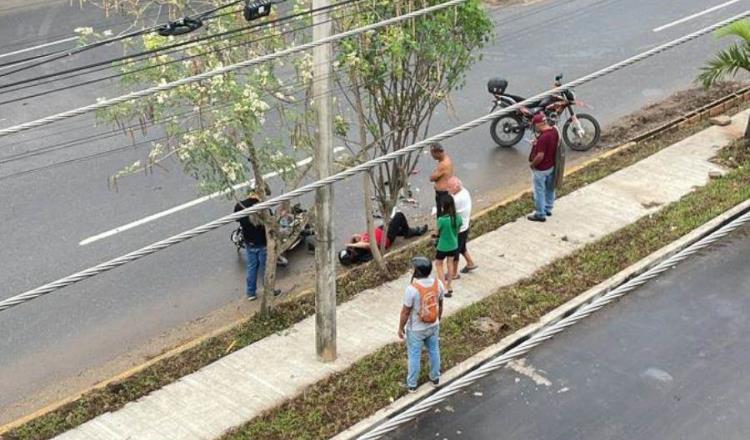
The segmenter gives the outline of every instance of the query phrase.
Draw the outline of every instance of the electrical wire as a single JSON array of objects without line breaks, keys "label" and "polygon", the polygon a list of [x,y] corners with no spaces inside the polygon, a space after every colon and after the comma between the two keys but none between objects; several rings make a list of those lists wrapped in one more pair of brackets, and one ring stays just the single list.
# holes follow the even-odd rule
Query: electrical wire
[{"label": "electrical wire", "polygon": [[[302,31],[313,28],[315,25],[311,24],[308,24],[289,30],[283,32],[279,34],[266,36],[249,41],[224,46],[199,53],[168,61],[135,69],[127,72],[115,74],[89,80],[77,82],[77,83],[48,90],[3,101],[0,101],[0,106],[22,101],[93,84],[134,74],[186,61],[210,54],[220,52],[239,47],[248,46],[269,39]],[[3,90],[0,86],[0,95],[11,93],[52,83],[59,81],[71,79],[114,68],[136,63],[137,61],[121,62],[119,65],[102,67],[88,72],[77,73],[64,77],[56,78],[34,84],[29,84],[7,90]],[[344,18],[348,18],[357,14],[354,11],[353,13],[329,19],[323,23],[327,23]],[[185,49],[178,49],[162,54],[162,56],[173,53],[181,52]]]},{"label": "electrical wire", "polygon": [[[153,33],[167,25],[174,22],[164,23],[116,36],[75,48],[71,50],[61,50],[44,55],[43,57],[49,57],[48,59],[27,65],[8,72],[0,73],[0,77],[4,77],[36,67],[40,66],[90,50],[124,40]],[[236,0],[225,5],[204,12],[192,17],[184,17],[183,20],[188,20],[202,21],[213,19],[212,15],[223,9],[240,3],[245,0]],[[278,4],[287,0],[270,0],[272,4]],[[5,64],[0,64],[1,68]]]},{"label": "electrical wire", "polygon": [[[0,159],[0,165],[19,161],[77,147],[118,137],[131,130],[144,130],[142,124],[133,124],[128,126],[108,132],[96,134],[42,148],[32,150],[5,157]],[[89,160],[117,153],[139,145],[178,138],[186,134],[207,129],[215,128],[215,124],[199,129],[192,128],[167,136],[138,142],[97,153],[25,170],[1,176],[0,181],[24,176],[33,173]],[[196,117],[195,112],[191,110],[177,115],[166,116],[149,124],[149,128],[155,126],[162,122],[186,116],[179,121],[183,123]],[[307,96],[309,100],[315,100],[323,96],[333,95],[345,90],[352,90],[355,86],[351,83],[329,90],[324,93]],[[204,111],[220,110],[231,106],[234,104],[225,104],[218,106],[208,106]],[[333,77],[347,69],[341,68],[323,78]],[[296,94],[304,93],[306,86],[296,91]],[[264,92],[263,95],[270,96],[272,92]],[[383,72],[381,76],[386,77],[388,72]],[[302,85],[302,81],[297,83]]]},{"label": "electrical wire", "polygon": [[[113,63],[123,61],[127,61],[135,57],[147,57],[169,49],[183,47],[211,39],[224,37],[266,26],[284,22],[306,15],[322,11],[336,8],[350,4],[363,1],[364,0],[345,0],[328,6],[308,10],[264,22],[201,37],[133,54],[126,55],[94,63],[44,75],[39,75],[32,78],[21,80],[6,84],[0,86],[1,90],[66,74],[73,73],[92,68],[102,66],[109,66]],[[0,77],[5,76],[0,73]]]},{"label": "electrical wire", "polygon": [[364,33],[373,31],[387,26],[434,12],[463,3],[466,0],[449,0],[449,1],[390,18],[360,27],[335,34],[328,37],[281,50],[276,52],[174,81],[133,92],[114,98],[101,100],[93,104],[53,115],[0,130],[0,137],[25,131],[114,106],[140,98],[171,90],[175,88],[201,81],[214,77],[260,64],[320,46],[329,44]]},{"label": "electrical wire", "polygon": [[[234,213],[151,244],[129,253],[0,301],[0,312],[9,309],[124,265],[234,222],[251,214],[275,207],[279,205],[362,173],[420,151],[432,143],[451,138],[487,123],[501,116],[517,111],[522,107],[543,98],[593,81],[708,34],[729,24],[750,16],[750,9],[740,14],[651,49],[567,83],[549,90],[523,101],[498,110],[400,149],[370,160],[327,177],[310,183],[280,195],[258,203],[251,207]],[[409,18],[436,10],[434,6],[400,16]],[[456,5],[460,1],[451,1],[441,5]],[[334,37],[317,40],[329,42]],[[378,23],[391,23],[393,20],[386,20]],[[30,128],[37,125],[26,125]]]}]

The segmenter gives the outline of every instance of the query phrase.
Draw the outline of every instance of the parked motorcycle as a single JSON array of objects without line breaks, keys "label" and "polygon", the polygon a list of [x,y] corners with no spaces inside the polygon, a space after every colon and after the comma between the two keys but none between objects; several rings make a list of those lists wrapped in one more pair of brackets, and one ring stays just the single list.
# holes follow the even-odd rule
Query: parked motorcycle
[{"label": "parked motorcycle", "polygon": [[[511,147],[520,142],[524,137],[526,130],[533,130],[532,119],[534,115],[540,112],[544,113],[550,125],[557,126],[566,111],[568,116],[563,125],[561,131],[564,142],[572,149],[578,151],[587,151],[596,145],[601,135],[601,129],[597,120],[592,115],[574,112],[574,105],[584,106],[585,104],[576,99],[572,90],[566,89],[559,94],[546,97],[527,106],[522,107],[514,112],[500,116],[493,121],[490,128],[492,138],[500,147]],[[498,107],[503,108],[522,102],[525,98],[505,92],[509,81],[499,78],[493,78],[488,81],[488,92],[493,95],[493,105],[491,112],[495,111]],[[562,85],[563,74],[555,77],[555,87]]]},{"label": "parked motorcycle", "polygon": [[[315,232],[314,228],[310,222],[308,211],[301,208],[301,204],[296,204],[292,207],[291,212],[279,218],[279,224],[280,228],[279,232],[281,239],[281,248],[287,251],[297,248],[300,244],[304,244],[308,251],[314,251],[315,247],[315,242],[314,238]],[[231,233],[230,240],[236,247],[239,253],[245,246],[245,244],[241,227],[239,227]],[[277,265],[283,267],[288,266],[288,260],[282,251],[277,258]]]}]

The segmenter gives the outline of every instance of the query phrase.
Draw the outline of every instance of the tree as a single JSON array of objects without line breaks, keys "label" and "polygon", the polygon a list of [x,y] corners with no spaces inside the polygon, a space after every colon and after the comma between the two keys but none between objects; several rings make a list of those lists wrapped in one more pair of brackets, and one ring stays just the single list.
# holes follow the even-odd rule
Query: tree
[{"label": "tree", "polygon": [[[273,171],[282,177],[281,191],[299,186],[310,166],[296,167],[298,156],[310,156],[313,137],[310,78],[311,58],[304,53],[242,71],[229,73],[107,109],[97,113],[98,120],[117,125],[132,137],[135,133],[127,128],[129,122],[138,120],[143,130],[154,124],[164,135],[159,142],[154,142],[146,158],[123,168],[111,178],[113,186],[123,177],[176,163],[188,174],[196,179],[200,193],[223,191],[231,198],[242,199],[235,189],[246,182],[253,182],[256,188],[266,188],[265,175]],[[120,85],[126,89],[168,82],[276,51],[280,48],[299,43],[308,37],[293,30],[292,23],[283,26],[259,28],[256,32],[242,32],[188,46],[178,51],[170,49],[119,67],[123,75]],[[268,299],[275,284],[275,261],[295,237],[281,237],[279,221],[287,206],[273,211],[259,214],[265,226],[268,242],[268,261],[261,298],[261,312],[266,313],[269,307]],[[163,37],[156,34],[146,34],[141,39],[125,40],[125,53],[158,50],[195,36]],[[221,16],[206,23],[204,33],[217,34],[247,25],[239,14]],[[138,0],[114,3],[137,19],[142,19],[146,10]],[[85,40],[100,37],[90,29],[78,29]],[[310,17],[299,17],[294,23],[309,23]],[[283,76],[292,76],[299,81],[284,81]],[[216,0],[208,3],[218,6],[226,2]],[[170,0],[163,3],[173,7],[177,2]],[[257,191],[262,200],[265,191]]]},{"label": "tree", "polygon": [[[727,77],[733,77],[742,72],[750,72],[750,20],[744,19],[733,23],[723,28],[716,32],[717,37],[734,37],[739,40],[720,52],[703,68],[697,79],[706,87],[710,87],[719,81]],[[745,137],[750,139],[750,119],[745,130]]]},{"label": "tree", "polygon": [[[139,120],[144,124],[157,122],[164,129],[170,142],[156,143],[146,162],[133,164],[114,176],[114,183],[120,177],[161,165],[171,158],[177,158],[184,170],[195,177],[203,191],[225,190],[253,176],[260,185],[264,173],[271,169],[284,171],[288,188],[297,185],[306,171],[293,168],[294,160],[282,154],[285,144],[295,146],[294,151],[308,150],[313,139],[310,86],[311,55],[305,52],[292,57],[293,70],[282,61],[258,67],[248,72],[228,74],[103,112],[99,118],[124,126],[124,121]],[[339,45],[335,63],[339,114],[336,118],[336,132],[352,149],[356,163],[403,148],[427,135],[434,112],[440,104],[447,103],[450,93],[463,85],[465,72],[480,57],[475,52],[490,39],[493,24],[478,0],[467,0],[465,4],[344,40]],[[161,54],[124,66],[124,87],[168,81],[250,58],[309,40],[309,33],[292,31],[297,24],[309,26],[309,14],[278,26],[259,29],[250,34],[245,32],[191,46],[177,54]],[[404,1],[366,0],[336,11],[335,30],[339,32],[440,3],[436,0]],[[413,154],[364,175],[374,190],[379,210],[387,219],[417,165],[419,155]],[[237,15],[228,14],[208,22],[200,32],[215,34],[245,25]],[[144,18],[145,0],[100,0],[111,9],[133,14],[140,19]],[[135,48],[154,49],[193,37],[165,38],[147,34]],[[263,132],[268,113],[285,123],[282,132],[270,139]],[[186,13],[185,0],[154,0],[160,6],[168,6],[172,17]],[[357,141],[348,140],[351,118],[357,125]],[[276,218],[266,218],[270,239],[276,232]],[[294,12],[309,9],[309,0],[298,0]],[[205,9],[225,4],[224,0],[205,0]],[[374,233],[369,206],[366,212],[369,234]],[[297,94],[288,84],[302,84],[302,92]],[[373,249],[376,259],[385,268],[379,249]],[[181,113],[188,114],[187,118],[176,117]]]},{"label": "tree", "polygon": [[[341,42],[338,59],[344,73],[338,78],[342,93],[354,113],[358,130],[358,151],[354,160],[363,161],[401,149],[427,136],[435,110],[442,104],[448,105],[450,93],[463,86],[467,69],[481,57],[476,52],[487,43],[492,36],[493,24],[478,0],[468,0],[459,6],[405,21],[378,32],[361,34]],[[387,219],[403,193],[419,159],[419,154],[411,154],[373,170],[366,178],[375,190],[375,198],[387,226]],[[340,31],[438,4],[440,0],[399,1],[375,0],[357,14],[341,18],[338,23]],[[374,247],[369,206],[365,206],[371,245],[377,262],[385,269],[379,252]]]}]

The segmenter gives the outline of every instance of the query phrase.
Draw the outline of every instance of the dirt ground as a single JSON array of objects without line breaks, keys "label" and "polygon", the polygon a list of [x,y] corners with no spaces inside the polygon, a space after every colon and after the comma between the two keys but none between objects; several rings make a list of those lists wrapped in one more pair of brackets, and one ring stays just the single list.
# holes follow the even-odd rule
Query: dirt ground
[{"label": "dirt ground", "polygon": [[598,149],[606,149],[621,144],[625,141],[682,116],[686,113],[704,106],[746,86],[746,83],[734,82],[725,82],[709,89],[697,87],[678,92],[662,101],[648,106],[637,112],[619,119],[614,123],[604,127],[602,137]]}]

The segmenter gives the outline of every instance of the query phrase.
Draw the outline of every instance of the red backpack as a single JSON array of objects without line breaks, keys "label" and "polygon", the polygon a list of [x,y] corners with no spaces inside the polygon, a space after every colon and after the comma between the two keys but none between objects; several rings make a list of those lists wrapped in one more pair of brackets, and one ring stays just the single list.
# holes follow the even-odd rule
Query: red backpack
[{"label": "red backpack", "polygon": [[438,303],[439,289],[438,280],[436,279],[433,285],[429,287],[425,287],[421,285],[416,281],[412,282],[412,286],[419,292],[420,298],[420,309],[418,315],[421,321],[425,323],[433,323],[438,320],[439,312],[439,301]]}]

